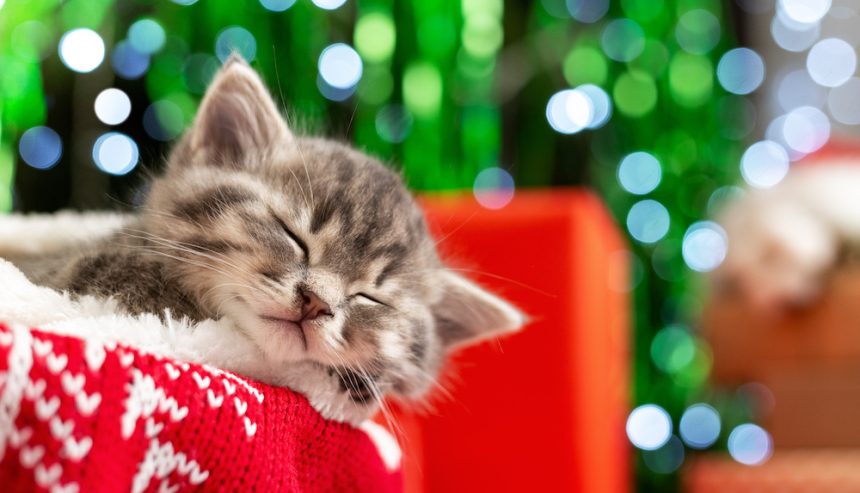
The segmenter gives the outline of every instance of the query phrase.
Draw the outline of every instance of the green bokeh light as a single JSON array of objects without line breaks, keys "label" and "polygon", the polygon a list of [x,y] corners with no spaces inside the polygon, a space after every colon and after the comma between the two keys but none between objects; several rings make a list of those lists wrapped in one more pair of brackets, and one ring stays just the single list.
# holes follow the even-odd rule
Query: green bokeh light
[{"label": "green bokeh light", "polygon": [[479,57],[488,57],[493,55],[502,45],[504,34],[500,22],[491,16],[486,14],[476,14],[468,17],[464,25],[462,33],[462,41],[464,49],[474,56]]},{"label": "green bokeh light", "polygon": [[713,84],[713,64],[707,57],[679,52],[675,54],[670,63],[669,70],[669,83],[673,99],[680,105],[688,107],[697,107],[707,102],[712,94]]},{"label": "green bokeh light", "polygon": [[669,61],[669,52],[665,45],[657,40],[651,39],[647,39],[642,52],[639,57],[628,63],[631,68],[644,71],[656,78],[657,78],[663,73],[667,66]]},{"label": "green bokeh light", "polygon": [[412,63],[405,71],[403,78],[403,97],[406,107],[417,117],[431,117],[437,114],[441,104],[443,92],[443,86],[441,74],[435,66],[425,62]]},{"label": "green bokeh light", "polygon": [[566,80],[570,85],[575,86],[583,84],[590,83],[597,85],[603,85],[606,81],[608,73],[608,66],[607,59],[599,49],[593,46],[584,45],[580,45],[573,48],[566,56],[563,63],[563,73]]},{"label": "green bokeh light", "polygon": [[10,44],[12,49],[18,57],[31,62],[36,62],[45,58],[48,54],[53,44],[51,34],[45,25],[38,21],[27,21],[19,25],[12,30]]},{"label": "green bokeh light", "polygon": [[679,326],[672,325],[661,330],[656,334],[651,343],[650,352],[654,364],[661,370],[667,373],[672,374],[679,372],[689,365],[695,357],[696,349],[693,337],[687,330]]},{"label": "green bokeh light", "polygon": [[719,41],[721,33],[721,29],[718,19],[709,11],[702,9],[694,9],[681,16],[678,22],[675,32],[675,36],[680,46],[685,50],[694,54],[703,54],[707,53],[715,47]]},{"label": "green bokeh light", "polygon": [[383,62],[391,58],[394,52],[396,40],[396,29],[393,20],[388,14],[377,12],[364,15],[358,19],[355,27],[354,40],[356,49],[367,62]]},{"label": "green bokeh light", "polygon": [[657,102],[657,88],[654,79],[648,73],[637,70],[629,70],[619,76],[613,89],[613,98],[618,111],[629,117],[640,117],[653,110]]}]

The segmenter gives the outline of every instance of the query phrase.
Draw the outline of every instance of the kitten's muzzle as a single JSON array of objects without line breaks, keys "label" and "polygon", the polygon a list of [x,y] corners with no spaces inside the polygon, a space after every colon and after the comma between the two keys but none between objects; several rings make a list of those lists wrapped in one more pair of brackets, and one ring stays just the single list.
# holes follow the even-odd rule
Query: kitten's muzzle
[{"label": "kitten's muzzle", "polygon": [[306,321],[312,321],[324,316],[332,316],[333,314],[328,304],[319,298],[317,294],[312,291],[305,289],[301,289],[300,292],[302,299],[301,319],[300,319],[299,323]]}]

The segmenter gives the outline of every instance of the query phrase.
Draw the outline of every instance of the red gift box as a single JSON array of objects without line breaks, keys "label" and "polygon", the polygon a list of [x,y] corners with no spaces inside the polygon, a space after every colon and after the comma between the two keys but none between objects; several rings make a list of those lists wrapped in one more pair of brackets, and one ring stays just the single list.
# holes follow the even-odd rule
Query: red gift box
[{"label": "red gift box", "polygon": [[628,407],[628,295],[625,288],[627,250],[611,217],[596,196],[584,190],[556,190],[552,191],[519,191],[510,203],[497,211],[484,208],[471,196],[433,196],[422,199],[430,225],[448,262],[476,281],[513,302],[532,318],[523,332],[464,350],[455,357],[442,381],[450,394],[438,392],[427,412],[400,412],[399,416],[408,492],[503,491],[554,491],[621,492],[630,490],[630,450],[623,431]]}]

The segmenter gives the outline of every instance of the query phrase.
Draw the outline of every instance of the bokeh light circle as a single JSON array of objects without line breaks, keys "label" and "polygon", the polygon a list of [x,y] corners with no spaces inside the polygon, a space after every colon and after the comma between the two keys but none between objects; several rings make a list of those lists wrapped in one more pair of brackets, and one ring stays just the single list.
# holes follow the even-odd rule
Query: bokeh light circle
[{"label": "bokeh light circle", "polygon": [[624,189],[632,194],[643,195],[652,192],[659,184],[662,177],[662,169],[658,159],[649,153],[640,151],[631,153],[624,157],[619,165],[617,175],[619,182]]},{"label": "bokeh light circle", "polygon": [[609,7],[609,0],[566,0],[567,8],[572,18],[584,23],[595,23],[604,17],[608,11]]},{"label": "bokeh light circle", "polygon": [[720,83],[728,92],[741,95],[749,94],[758,88],[764,80],[765,72],[764,62],[759,54],[748,48],[738,48],[727,51],[720,59],[717,69],[717,76]]},{"label": "bokeh light circle", "polygon": [[391,58],[394,52],[396,40],[396,30],[394,22],[390,15],[377,12],[362,15],[358,20],[355,26],[354,38],[356,48],[363,58],[370,62],[381,62]]},{"label": "bokeh light circle", "polygon": [[669,440],[662,446],[654,450],[647,450],[643,451],[642,456],[643,461],[648,469],[657,474],[671,474],[677,471],[683,463],[685,456],[684,446],[676,436],[671,436]]},{"label": "bokeh light circle", "polygon": [[313,4],[322,9],[327,10],[333,10],[337,9],[346,3],[346,0],[312,0]]},{"label": "bokeh light circle", "polygon": [[113,88],[109,88],[102,91],[96,98],[94,104],[95,113],[99,120],[108,125],[118,125],[127,119],[131,111],[131,102],[127,94],[119,89]]},{"label": "bokeh light circle", "polygon": [[817,22],[823,18],[831,8],[831,0],[778,0],[777,8],[781,15],[784,15],[795,22],[803,24],[809,24]]},{"label": "bokeh light circle", "polygon": [[59,42],[59,55],[63,63],[70,69],[76,72],[83,73],[89,73],[96,69],[102,62],[105,56],[105,47],[104,42],[99,34],[90,29],[84,28],[78,28],[67,32],[62,36]]},{"label": "bokeh light circle", "polygon": [[572,48],[563,61],[563,73],[566,80],[572,86],[588,83],[600,85],[606,81],[608,73],[608,64],[606,59],[597,47],[585,45],[580,45]]},{"label": "bokeh light circle", "polygon": [[318,67],[320,75],[325,82],[332,87],[338,89],[348,89],[354,87],[359,81],[363,72],[363,65],[360,55],[350,46],[343,43],[335,43],[325,48],[320,55],[318,62]]},{"label": "bokeh light circle", "polygon": [[702,9],[694,9],[687,12],[681,16],[676,27],[675,34],[676,39],[681,48],[690,53],[699,55],[708,53],[716,46],[720,39],[721,31],[719,20],[713,14],[706,10]]},{"label": "bokeh light circle", "polygon": [[592,112],[591,117],[586,127],[590,129],[600,128],[608,122],[612,114],[612,104],[608,94],[601,88],[593,84],[585,84],[577,87],[577,90],[585,94],[590,100]]},{"label": "bokeh light circle", "polygon": [[641,27],[637,23],[629,19],[623,18],[614,20],[608,23],[604,29],[601,38],[601,46],[608,57],[614,60],[622,62],[630,62],[642,53],[645,42],[644,33]]},{"label": "bokeh light circle", "polygon": [[679,326],[671,325],[660,330],[651,341],[650,354],[653,362],[657,368],[666,373],[672,375],[682,371],[692,363],[696,354],[696,344],[689,331]]},{"label": "bokeh light circle", "polygon": [[657,87],[654,78],[646,72],[638,70],[630,70],[621,74],[616,81],[613,90],[613,99],[619,112],[629,117],[641,117],[653,110],[656,105],[658,96]]},{"label": "bokeh light circle", "polygon": [[436,66],[425,62],[418,62],[409,65],[404,72],[403,79],[403,98],[406,106],[416,117],[429,117],[438,113],[442,102],[444,86],[441,74]]},{"label": "bokeh light circle", "polygon": [[185,118],[181,108],[170,100],[160,100],[151,104],[145,111],[143,117],[143,121],[144,129],[148,135],[154,139],[162,141],[168,141],[174,139],[184,130]]},{"label": "bokeh light circle", "polygon": [[819,149],[830,139],[830,122],[827,116],[817,108],[809,106],[804,106],[795,109],[788,113],[782,124],[783,141],[793,150],[804,154],[811,153]]},{"label": "bokeh light circle", "polygon": [[780,182],[787,175],[789,168],[789,157],[787,151],[778,143],[768,140],[753,143],[744,153],[741,159],[741,173],[746,183],[756,188],[769,188]]},{"label": "bokeh light circle", "polygon": [[159,51],[164,46],[166,39],[166,34],[163,28],[159,23],[152,19],[144,18],[135,22],[129,27],[128,34],[128,41],[135,50],[141,53],[150,55]]},{"label": "bokeh light circle", "polygon": [[770,435],[763,429],[759,426],[750,423],[740,425],[733,429],[728,438],[728,447],[729,453],[733,459],[743,464],[753,466],[762,464],[768,460],[772,454],[773,450],[773,444]]},{"label": "bokeh light circle", "polygon": [[551,127],[559,133],[572,134],[583,130],[591,123],[594,113],[593,103],[589,96],[584,92],[577,89],[566,89],[556,93],[549,99],[546,109],[546,117]]},{"label": "bokeh light circle", "polygon": [[660,406],[653,404],[645,404],[634,409],[628,417],[626,425],[626,434],[633,445],[642,450],[656,450],[669,441],[672,431],[672,423],[669,414]]},{"label": "bokeh light circle", "polygon": [[787,73],[780,78],[777,83],[777,97],[779,105],[784,111],[789,111],[801,106],[806,106],[823,107],[826,102],[827,96],[827,89],[814,82],[806,70],[798,69]]},{"label": "bokeh light circle", "polygon": [[703,449],[709,447],[715,443],[719,437],[721,429],[721,421],[719,413],[712,406],[702,403],[691,405],[686,409],[681,418],[679,425],[679,432],[683,441],[690,447],[696,449]]},{"label": "bokeh light circle", "polygon": [[500,209],[507,205],[513,199],[515,187],[513,178],[506,170],[496,167],[492,167],[483,170],[476,176],[473,187],[474,195],[479,204],[488,209]]},{"label": "bokeh light circle", "polygon": [[261,5],[266,9],[270,11],[277,12],[281,12],[285,11],[291,7],[296,3],[296,0],[260,0]]},{"label": "bokeh light circle", "polygon": [[837,87],[846,82],[854,75],[857,67],[857,60],[854,48],[844,40],[836,38],[827,38],[816,43],[809,52],[807,59],[807,69],[812,79],[817,83],[826,87]]},{"label": "bokeh light circle", "polygon": [[728,241],[727,234],[721,226],[711,221],[700,221],[690,226],[684,236],[682,244],[682,256],[687,266],[691,269],[698,272],[708,272],[717,268],[723,261],[727,255]]},{"label": "bokeh light circle", "polygon": [[62,155],[63,147],[60,137],[53,129],[43,126],[38,126],[29,129],[22,134],[19,141],[19,153],[23,161],[28,165],[37,169],[44,170],[52,168],[59,160]]},{"label": "bokeh light circle", "polygon": [[399,143],[404,141],[411,131],[413,123],[413,118],[409,111],[403,106],[395,104],[391,104],[384,107],[379,110],[375,120],[375,124],[377,132],[383,140],[393,143]]},{"label": "bokeh light circle", "polygon": [[221,31],[216,38],[215,51],[216,55],[222,63],[227,61],[229,57],[234,51],[239,53],[245,61],[250,62],[255,59],[257,48],[256,40],[251,32],[244,28],[239,26],[231,26]]},{"label": "bokeh light circle", "polygon": [[860,79],[853,77],[840,86],[833,89],[829,92],[827,103],[829,112],[835,120],[841,123],[849,125],[855,125],[860,124]]},{"label": "bokeh light circle", "polygon": [[795,26],[786,24],[780,16],[774,16],[771,25],[770,31],[773,38],[777,45],[788,51],[795,52],[801,52],[813,45],[820,35],[820,24],[816,23],[814,24]]},{"label": "bokeh light circle", "polygon": [[120,41],[113,49],[111,55],[111,64],[115,73],[119,76],[125,79],[132,80],[137,79],[144,75],[150,66],[150,57],[134,49],[128,41]]},{"label": "bokeh light circle", "polygon": [[130,172],[137,165],[139,157],[138,147],[135,141],[126,135],[115,132],[108,132],[97,139],[93,147],[93,159],[97,167],[108,174],[117,175],[124,175]]},{"label": "bokeh light circle", "polygon": [[665,206],[655,200],[648,199],[638,202],[633,205],[628,213],[626,220],[627,227],[630,234],[635,240],[646,244],[655,243],[665,236],[669,229],[670,223],[670,218],[669,213]]},{"label": "bokeh light circle", "polygon": [[672,97],[678,104],[688,107],[698,107],[709,101],[712,93],[714,73],[711,61],[704,56],[680,52],[673,56],[669,66],[669,83]]}]

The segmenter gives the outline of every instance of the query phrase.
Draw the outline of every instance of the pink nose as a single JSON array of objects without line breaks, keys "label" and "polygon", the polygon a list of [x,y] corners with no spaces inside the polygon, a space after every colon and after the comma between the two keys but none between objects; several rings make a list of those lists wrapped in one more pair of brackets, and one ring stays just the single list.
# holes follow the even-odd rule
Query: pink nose
[{"label": "pink nose", "polygon": [[329,305],[323,301],[313,292],[308,290],[302,289],[301,292],[303,302],[302,307],[302,321],[307,320],[314,320],[325,315],[332,316]]}]

